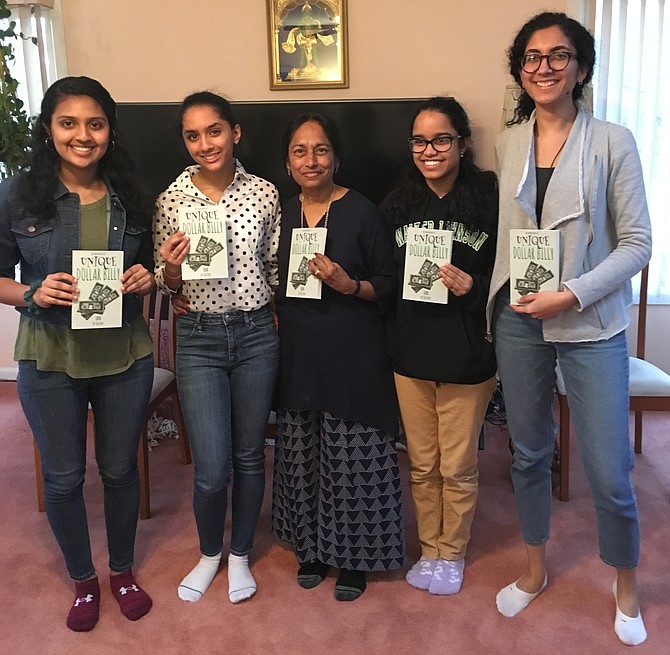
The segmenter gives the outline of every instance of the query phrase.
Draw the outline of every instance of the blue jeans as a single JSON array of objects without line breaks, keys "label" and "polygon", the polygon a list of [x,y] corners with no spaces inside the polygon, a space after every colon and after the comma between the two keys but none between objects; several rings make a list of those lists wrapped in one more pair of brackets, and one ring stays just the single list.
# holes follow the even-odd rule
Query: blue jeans
[{"label": "blue jeans", "polygon": [[542,335],[542,322],[527,315],[516,314],[508,305],[506,294],[502,293],[497,298],[494,314],[494,339],[509,428],[515,451],[512,474],[523,537],[528,545],[540,545],[548,540],[550,531],[551,469],[556,430],[552,408],[554,398],[555,366],[558,360],[564,378],[571,415],[586,475],[595,503],[601,558],[606,564],[623,569],[636,567],[639,560],[639,524],[636,499],[630,478],[633,460],[629,437],[629,369],[626,337],[624,331],[607,340],[592,342],[546,342]]},{"label": "blue jeans", "polygon": [[251,549],[265,488],[264,436],[273,397],[279,361],[279,343],[272,310],[267,306],[253,311],[230,310],[224,313],[190,313],[177,319],[177,345],[176,362],[179,393],[194,458],[194,511],[202,553],[211,556],[221,552],[227,505],[227,488],[233,470],[231,554],[246,555]]},{"label": "blue jeans", "polygon": [[70,576],[75,580],[85,580],[94,574],[83,489],[85,474],[87,417],[89,402],[95,418],[95,455],[104,490],[104,511],[108,540],[109,566],[112,571],[122,572],[132,567],[139,506],[139,479],[137,463],[137,451],[153,381],[153,362],[150,356],[137,361],[125,372],[96,378],[74,379],[63,373],[38,370],[34,361],[19,361],[18,390],[22,406],[41,454],[47,517],[64,557]]}]

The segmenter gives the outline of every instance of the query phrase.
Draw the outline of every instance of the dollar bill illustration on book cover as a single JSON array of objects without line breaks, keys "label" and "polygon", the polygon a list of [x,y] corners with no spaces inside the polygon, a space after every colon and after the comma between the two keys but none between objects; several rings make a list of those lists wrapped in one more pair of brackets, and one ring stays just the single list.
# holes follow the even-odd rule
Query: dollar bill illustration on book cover
[{"label": "dollar bill illustration on book cover", "polygon": [[99,251],[77,250],[72,252],[72,275],[78,280],[79,300],[71,306],[71,329],[119,328],[122,323],[122,299],[120,278],[123,272],[123,251]]},{"label": "dollar bill illustration on book cover", "polygon": [[190,237],[191,243],[190,250],[182,267],[182,279],[187,280],[228,278],[227,230],[225,208],[218,206],[204,206],[202,207],[182,207],[178,209],[179,229],[183,231]]},{"label": "dollar bill illustration on book cover", "polygon": [[448,304],[448,289],[441,281],[439,277],[440,266],[451,261],[453,238],[453,231],[410,227],[407,232],[405,259],[405,269],[403,283],[403,299],[424,302]]},{"label": "dollar bill illustration on book cover", "polygon": [[313,257],[315,253],[324,253],[327,233],[327,228],[293,228],[291,238],[286,293],[287,297],[310,299],[321,299],[322,287],[322,281],[310,274],[307,264]]},{"label": "dollar bill illustration on book cover", "polygon": [[517,304],[521,296],[542,291],[557,291],[559,287],[560,269],[559,232],[555,230],[523,229],[511,229],[510,234],[510,300],[512,304]]}]

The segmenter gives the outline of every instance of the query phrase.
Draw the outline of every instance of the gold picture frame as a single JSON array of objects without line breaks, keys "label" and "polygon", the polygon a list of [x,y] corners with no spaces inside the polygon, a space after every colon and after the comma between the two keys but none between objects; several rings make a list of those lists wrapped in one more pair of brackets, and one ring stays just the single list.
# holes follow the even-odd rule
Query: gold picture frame
[{"label": "gold picture frame", "polygon": [[270,90],[308,89],[348,88],[348,53],[347,0],[266,0],[267,8],[270,63]]}]

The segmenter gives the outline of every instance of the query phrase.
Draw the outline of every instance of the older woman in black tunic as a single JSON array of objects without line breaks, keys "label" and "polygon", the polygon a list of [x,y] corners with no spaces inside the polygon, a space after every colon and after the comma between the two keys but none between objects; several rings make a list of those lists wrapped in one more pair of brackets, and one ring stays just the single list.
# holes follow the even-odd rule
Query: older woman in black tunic
[{"label": "older woman in black tunic", "polygon": [[[287,171],[301,187],[301,194],[282,203],[283,225],[279,251],[280,283],[277,295],[281,358],[277,403],[279,407],[273,494],[273,532],[294,546],[299,565],[298,584],[310,589],[324,580],[330,566],[340,570],[334,593],[337,600],[355,600],[366,588],[365,572],[401,568],[405,554],[401,496],[395,442],[398,431],[398,411],[390,362],[385,347],[384,308],[394,297],[396,283],[390,236],[376,207],[359,193],[335,184],[333,178],[342,155],[337,128],[329,118],[318,114],[301,114],[290,123],[284,136]],[[321,299],[287,297],[289,257],[294,228],[327,228],[325,251],[310,255],[304,273],[322,281]]]}]

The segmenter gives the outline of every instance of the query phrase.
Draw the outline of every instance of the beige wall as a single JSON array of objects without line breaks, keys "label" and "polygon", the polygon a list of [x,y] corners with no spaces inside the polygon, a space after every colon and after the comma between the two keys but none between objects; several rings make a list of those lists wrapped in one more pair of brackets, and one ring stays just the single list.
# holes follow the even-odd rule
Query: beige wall
[{"label": "beige wall", "polygon": [[425,97],[443,93],[455,96],[468,109],[475,131],[475,143],[482,166],[493,167],[492,145],[499,129],[505,85],[511,81],[505,70],[504,51],[524,20],[543,9],[570,11],[570,0],[505,0],[348,0],[350,88],[309,91],[270,91],[265,0],[140,0],[62,0],[69,74],[94,76],[106,85],[117,101],[177,101],[190,92],[204,88],[217,90],[238,101],[277,100],[404,98]]}]

